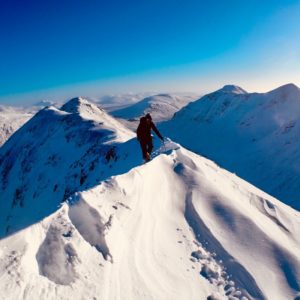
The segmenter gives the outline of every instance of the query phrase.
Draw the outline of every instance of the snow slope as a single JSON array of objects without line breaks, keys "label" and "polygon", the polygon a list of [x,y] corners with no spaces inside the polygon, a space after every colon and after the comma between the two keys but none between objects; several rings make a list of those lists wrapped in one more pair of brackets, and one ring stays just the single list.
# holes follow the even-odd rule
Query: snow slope
[{"label": "snow slope", "polygon": [[[135,135],[114,119],[96,106],[81,98],[74,98],[59,109],[51,106],[40,111],[5,143],[0,151],[0,208],[2,217],[0,221],[0,236],[14,232],[20,228],[40,220],[55,210],[61,201],[79,189],[85,189],[92,184],[96,184],[104,171],[111,172],[110,165],[117,157],[116,145],[131,138]],[[35,210],[32,210],[32,202],[35,202]]]},{"label": "snow slope", "polygon": [[10,136],[26,122],[33,116],[36,111],[32,109],[27,109],[19,107],[4,106],[0,106],[0,147],[7,141]]},{"label": "snow slope", "polygon": [[7,141],[12,134],[22,126],[40,110],[45,107],[51,105],[53,106],[58,104],[51,101],[41,101],[31,106],[22,107],[14,106],[10,106],[0,105],[0,147]]},{"label": "snow slope", "polygon": [[175,114],[173,119],[161,125],[163,132],[186,147],[210,158],[229,170],[235,173],[288,204],[299,210],[300,206],[300,109],[300,89],[291,83],[266,93],[248,93],[239,87],[232,85],[227,86],[196,101],[191,103]]},{"label": "snow slope", "polygon": [[134,104],[121,109],[115,110],[110,111],[111,114],[117,118],[124,124],[131,129],[134,130],[137,128],[140,117],[150,112],[154,122],[160,122],[165,121],[171,119],[174,113],[190,102],[196,99],[196,95],[184,95],[160,94],[147,97],[140,101]]},{"label": "snow slope", "polygon": [[227,299],[295,299],[300,296],[300,224],[299,213],[230,173],[222,169],[212,162],[185,149],[179,145],[170,142],[155,151],[156,157],[149,163],[140,166],[140,150],[132,133],[96,106],[81,98],[75,98],[59,109],[51,107],[41,111],[16,133],[0,150],[0,170],[1,182],[0,205],[0,299]]},{"label": "snow slope", "polygon": [[0,266],[0,299],[279,299],[296,299],[300,292],[300,240],[299,235],[300,229],[299,212],[295,211],[206,159],[177,146],[175,150],[168,151],[147,164],[133,168],[128,173],[111,178],[88,190],[74,194],[51,214],[39,222],[1,240]]}]

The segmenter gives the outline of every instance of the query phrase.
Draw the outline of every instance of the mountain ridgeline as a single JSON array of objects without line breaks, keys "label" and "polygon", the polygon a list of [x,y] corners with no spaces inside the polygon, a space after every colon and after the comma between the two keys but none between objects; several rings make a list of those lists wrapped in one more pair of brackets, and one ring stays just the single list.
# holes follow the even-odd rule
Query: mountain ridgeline
[{"label": "mountain ridgeline", "polygon": [[266,93],[248,93],[241,88],[233,85],[228,85],[191,103],[176,113],[172,119],[161,125],[163,131],[167,132],[170,137],[193,151],[208,157],[230,171],[235,173],[284,202],[299,210],[300,206],[300,101],[300,89],[292,84],[288,84]]},{"label": "mountain ridgeline", "polygon": [[[236,300],[257,299],[295,300],[300,297],[300,213],[209,160],[166,138],[163,144],[154,139],[154,154],[150,162],[143,164],[139,144],[134,133],[98,106],[82,98],[74,98],[59,108],[50,106],[41,110],[10,137],[0,150],[0,300],[13,299],[105,299],[162,300],[167,299]],[[269,187],[278,187],[282,179],[297,173],[298,115],[298,88],[290,85],[265,94],[249,94],[237,86],[228,86],[184,107],[169,121],[157,124],[163,135],[172,136],[194,150],[221,159],[232,167],[241,164],[240,170],[260,179],[259,184],[269,183]],[[295,182],[284,181],[281,191],[288,187],[298,189]]]},{"label": "mountain ridgeline", "polygon": [[140,116],[144,114],[151,113],[152,117],[155,122],[160,122],[168,120],[179,110],[184,106],[195,99],[195,96],[189,95],[185,95],[159,94],[157,95],[149,96],[136,103],[125,108],[119,110],[115,110],[111,112],[112,115],[119,118],[130,119],[136,119],[138,120]]},{"label": "mountain ridgeline", "polygon": [[[126,141],[133,137],[132,133],[117,121],[95,105],[82,98],[74,98],[60,108],[48,107],[41,110],[6,142],[0,150],[0,177],[1,181],[0,192],[1,196],[0,203],[1,212],[0,237],[9,234],[23,227],[39,220],[56,210],[57,206],[75,192],[96,184],[107,175],[113,173],[112,164],[116,162],[120,155],[117,149],[117,145]],[[127,145],[123,143],[123,148]]]}]

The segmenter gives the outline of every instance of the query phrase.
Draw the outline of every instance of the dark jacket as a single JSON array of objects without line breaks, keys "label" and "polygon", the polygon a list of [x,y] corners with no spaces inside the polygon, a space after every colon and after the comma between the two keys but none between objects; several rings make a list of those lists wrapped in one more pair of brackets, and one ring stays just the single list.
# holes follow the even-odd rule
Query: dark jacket
[{"label": "dark jacket", "polygon": [[151,130],[153,130],[161,140],[162,139],[164,138],[162,136],[154,124],[151,120],[145,117],[141,117],[143,118],[140,118],[140,123],[137,129],[137,139],[140,141],[144,141],[151,140]]}]

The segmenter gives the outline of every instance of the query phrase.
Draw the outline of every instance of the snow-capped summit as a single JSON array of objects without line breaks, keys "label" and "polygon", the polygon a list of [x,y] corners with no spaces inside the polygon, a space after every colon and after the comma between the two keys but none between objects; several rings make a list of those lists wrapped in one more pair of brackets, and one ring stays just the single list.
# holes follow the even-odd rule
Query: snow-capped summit
[{"label": "snow-capped summit", "polygon": [[61,110],[71,113],[79,113],[83,111],[84,111],[84,109],[96,110],[101,110],[100,108],[93,103],[82,97],[75,97],[64,104],[61,108]]},{"label": "snow-capped summit", "polygon": [[[99,179],[116,171],[111,165],[126,152],[119,153],[118,144],[126,141],[133,137],[133,133],[113,118],[93,105],[84,100],[73,100],[61,108],[71,111],[67,111],[53,107],[48,107],[41,110],[28,122],[15,133],[0,149],[0,205],[1,211],[0,236],[14,232],[29,223],[34,222],[48,214],[55,209],[60,202],[66,200],[69,195],[80,189],[97,183]],[[78,112],[72,109],[76,103],[81,103]]]},{"label": "snow-capped summit", "polygon": [[241,94],[247,94],[247,92],[243,89],[240,87],[236,85],[225,85],[225,86],[217,91],[218,92],[228,93]]},{"label": "snow-capped summit", "polygon": [[75,114],[79,114],[83,119],[92,121],[101,124],[105,123],[106,128],[108,128],[115,132],[116,138],[120,141],[124,141],[128,140],[128,136],[132,136],[132,132],[130,132],[127,128],[122,125],[114,118],[108,114],[101,108],[97,104],[93,103],[82,97],[77,97],[70,100],[63,105],[60,110],[65,112]]},{"label": "snow-capped summit", "polygon": [[268,94],[273,95],[279,97],[281,97],[285,99],[287,97],[299,97],[300,91],[299,87],[298,87],[294,84],[293,83],[289,83],[289,84],[284,85],[277,88],[269,92],[268,93]]},{"label": "snow-capped summit", "polygon": [[207,156],[242,177],[288,204],[300,210],[300,165],[299,161],[300,151],[300,91],[298,87],[292,84],[288,84],[267,93],[236,93],[236,87],[225,88],[226,93],[218,91],[211,93],[188,105],[176,113],[173,119],[162,125],[162,130],[173,139],[192,150]]},{"label": "snow-capped summit", "polygon": [[232,111],[248,98],[248,93],[241,88],[237,86],[233,85],[226,85],[220,89],[206,95],[195,101],[191,102],[185,106],[180,110],[176,112],[173,119],[178,119],[184,118],[196,120],[202,120],[211,121],[214,119],[224,115],[229,111]]}]

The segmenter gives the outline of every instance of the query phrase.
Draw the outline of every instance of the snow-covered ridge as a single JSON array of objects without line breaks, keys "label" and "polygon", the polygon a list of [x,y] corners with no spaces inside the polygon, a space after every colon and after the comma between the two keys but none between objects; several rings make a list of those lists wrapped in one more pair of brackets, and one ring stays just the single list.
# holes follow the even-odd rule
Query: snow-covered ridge
[{"label": "snow-covered ridge", "polygon": [[13,135],[0,150],[0,291],[0,299],[125,299],[167,299],[240,299],[297,299],[300,292],[300,220],[298,212],[223,169],[207,159],[195,154],[168,140],[154,153],[157,157],[142,166],[139,146],[132,132],[96,106],[83,99],[76,99],[61,108],[49,107],[42,110]]},{"label": "snow-covered ridge", "polygon": [[[24,294],[32,299],[63,299],[67,298],[108,299],[138,299],[274,299],[283,300],[296,298],[299,292],[300,245],[299,232],[300,228],[299,213],[202,157],[175,145],[174,149],[166,152],[147,164],[133,168],[130,172],[110,179],[85,191],[71,195],[64,204],[38,223],[0,241],[0,288],[7,299],[23,298]],[[37,205],[33,202],[31,208]]]},{"label": "snow-covered ridge", "polygon": [[[119,154],[118,144],[131,138],[135,135],[114,119],[98,108],[83,101],[73,113],[52,107],[45,108],[39,112],[10,138],[0,150],[0,204],[2,215],[0,226],[0,237],[12,233],[24,226],[29,225],[48,215],[52,211],[67,197],[79,189],[83,189],[96,184],[102,178],[117,171],[110,168],[112,163],[125,154],[126,150]],[[69,104],[61,108],[71,108],[73,101]],[[36,209],[32,211],[32,203],[35,203]]]},{"label": "snow-covered ridge", "polygon": [[247,92],[245,90],[238,86],[234,85],[225,85],[224,87],[217,91],[218,92],[226,93],[243,94],[247,94]]},{"label": "snow-covered ridge", "polygon": [[70,100],[61,107],[61,110],[66,112],[73,113],[81,113],[85,111],[90,110],[90,112],[95,112],[99,113],[100,108],[86,99],[82,97],[77,97]]},{"label": "snow-covered ridge", "polygon": [[101,125],[105,124],[105,128],[114,131],[117,137],[113,140],[111,138],[110,141],[124,141],[128,140],[129,135],[131,137],[134,135],[130,131],[119,123],[116,119],[112,117],[103,110],[100,106],[93,103],[82,97],[77,97],[72,99],[65,104],[61,107],[61,111],[68,112],[74,114],[78,114],[84,119],[93,121],[97,122]]},{"label": "snow-covered ridge", "polygon": [[294,84],[293,83],[289,83],[279,87],[267,93],[269,94],[273,94],[277,96],[280,95],[293,95],[299,93],[299,87],[298,87]]},{"label": "snow-covered ridge", "polygon": [[175,114],[174,118],[162,125],[162,131],[173,139],[192,150],[202,154],[210,158],[271,194],[300,210],[300,166],[299,162],[300,150],[300,89],[292,84],[288,84],[267,93],[247,93],[235,86],[226,86],[222,89],[210,94],[206,95],[198,100],[189,104]]}]

